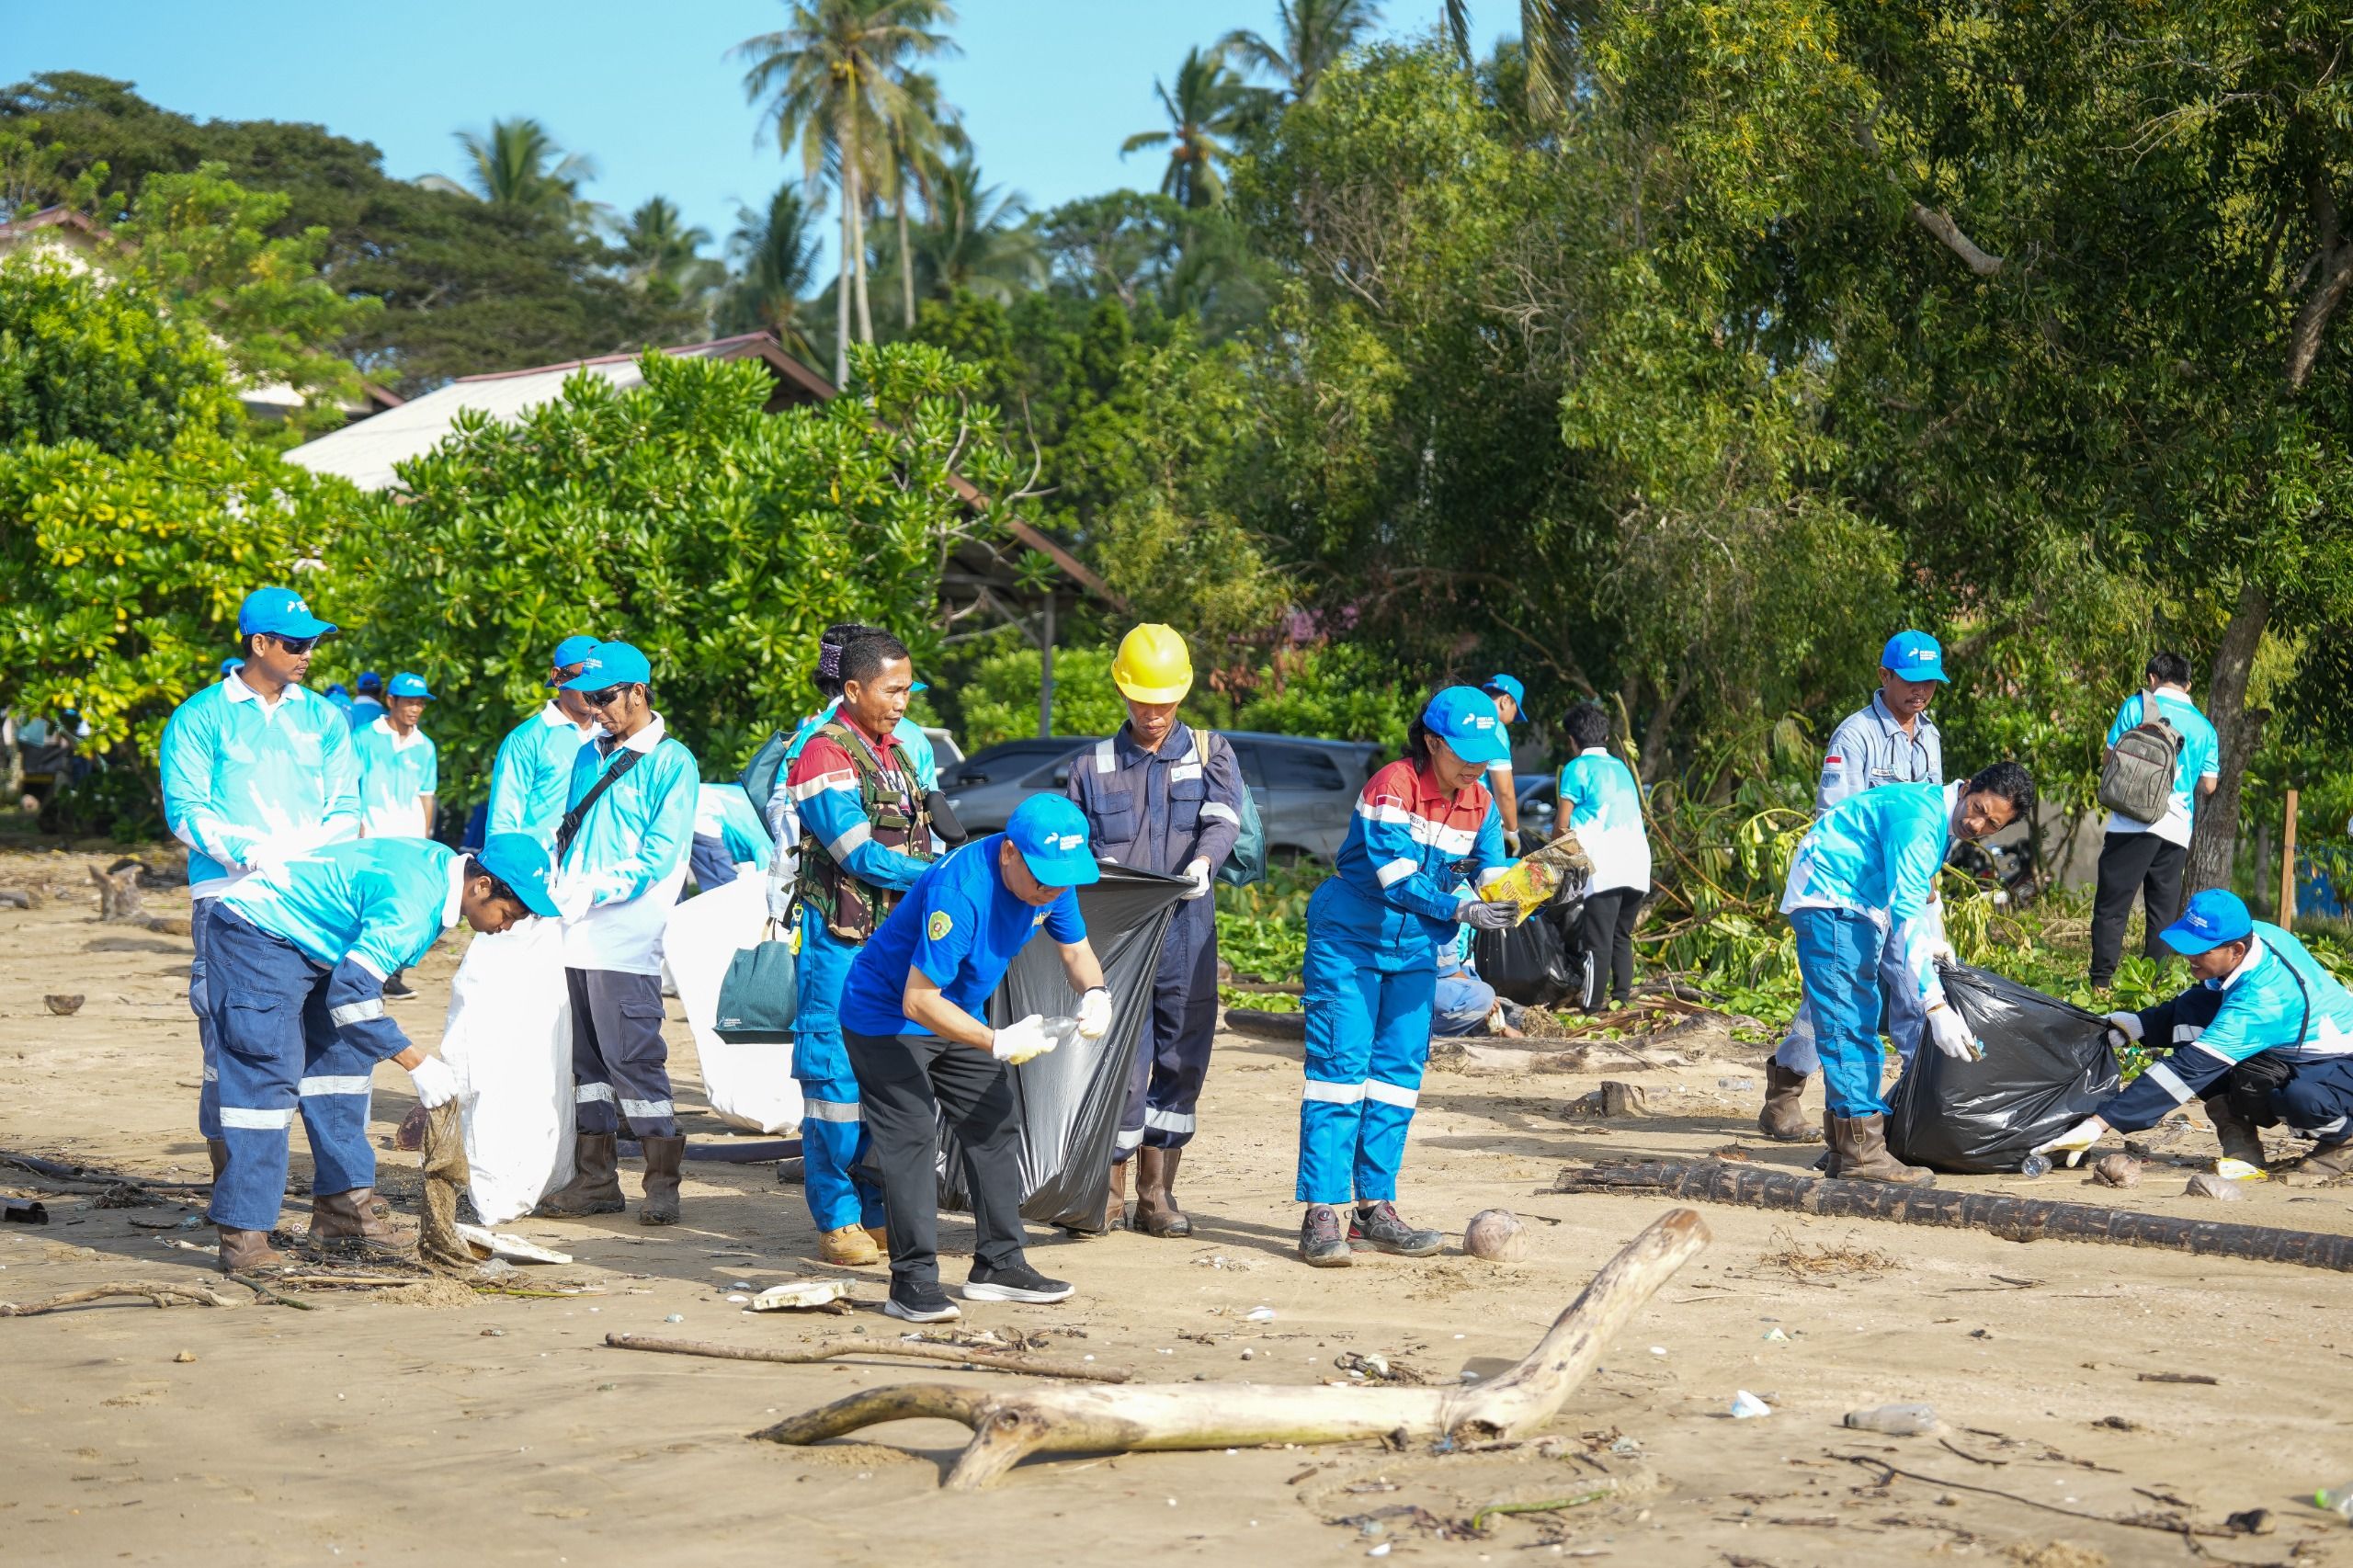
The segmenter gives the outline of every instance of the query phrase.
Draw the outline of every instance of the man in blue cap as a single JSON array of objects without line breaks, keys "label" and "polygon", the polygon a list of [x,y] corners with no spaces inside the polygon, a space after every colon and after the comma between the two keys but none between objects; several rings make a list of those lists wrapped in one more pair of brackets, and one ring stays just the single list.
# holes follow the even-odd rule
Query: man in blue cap
[{"label": "man in blue cap", "polygon": [[697,761],[650,704],[651,662],[632,644],[609,641],[590,649],[566,687],[584,693],[601,717],[606,733],[577,752],[566,813],[557,828],[555,899],[563,918],[564,963],[573,1019],[576,1124],[574,1179],[539,1206],[542,1215],[573,1216],[620,1211],[625,1206],[617,1171],[619,1120],[625,1117],[641,1142],[645,1165],[641,1224],[676,1223],[685,1139],[678,1132],[669,1077],[660,977],[664,930],[687,873],[699,781]]},{"label": "man in blue cap", "polygon": [[563,639],[554,649],[545,684],[554,693],[540,710],[512,729],[501,743],[494,758],[485,833],[527,832],[552,846],[555,832],[568,804],[574,765],[582,748],[601,732],[596,711],[585,694],[564,685],[581,673],[584,662],[598,640],[576,634]]},{"label": "man in blue cap", "polygon": [[2254,921],[2243,902],[2225,889],[2209,889],[2190,898],[2179,919],[2159,933],[2165,947],[2187,959],[2196,984],[2150,1009],[2109,1013],[2113,1044],[2145,1040],[2173,1047],[2095,1114],[2034,1152],[2065,1153],[2071,1166],[2106,1133],[2143,1131],[2192,1098],[2201,1099],[2215,1126],[2224,1156],[2260,1166],[2265,1157],[2258,1129],[2283,1124],[2319,1145],[2297,1168],[2311,1175],[2338,1176],[2353,1165],[2353,997],[2291,934],[2272,924]]},{"label": "man in blue cap", "polygon": [[376,670],[361,672],[355,682],[353,694],[347,716],[351,727],[357,730],[375,722],[386,710],[383,677]]},{"label": "man in blue cap", "polygon": [[253,872],[359,833],[356,760],[348,727],[339,711],[303,687],[318,640],[335,631],[291,589],[272,586],[250,592],[239,610],[240,664],[175,709],[160,743],[159,762],[166,824],[188,847],[193,947],[188,999],[198,1023],[203,1063],[198,1120],[216,1176],[226,1158],[218,1112],[218,1061],[208,984],[209,934],[214,901]]},{"label": "man in blue cap", "polygon": [[[1926,632],[1907,629],[1889,639],[1882,651],[1880,688],[1866,707],[1848,716],[1831,734],[1818,782],[1813,812],[1818,821],[1840,801],[1859,793],[1893,784],[1943,784],[1941,736],[1927,710],[1939,685],[1949,684],[1938,641]],[[1766,1099],[1758,1119],[1761,1132],[1779,1142],[1803,1142],[1815,1135],[1801,1104],[1804,1087],[1820,1062],[1813,1016],[1802,1001],[1787,1035],[1766,1068]],[[1908,1062],[1922,1038],[1925,1017],[1903,964],[1907,935],[1900,933],[1888,946],[1881,989],[1888,1003],[1888,1031],[1903,1059]],[[1933,953],[1949,956],[1934,897],[1922,918],[1933,923],[1926,934]]]},{"label": "man in blue cap", "polygon": [[[358,763],[364,835],[370,837],[433,837],[438,788],[438,748],[420,728],[421,715],[431,696],[423,676],[402,671],[391,682],[382,713],[353,733]],[[418,994],[397,971],[385,981],[384,994],[391,1000],[406,1001]]]},{"label": "man in blue cap", "polygon": [[373,1066],[388,1057],[408,1069],[420,1101],[431,1108],[459,1093],[455,1073],[409,1042],[386,1015],[381,988],[385,977],[416,961],[461,918],[477,932],[501,932],[527,915],[552,915],[547,852],[527,835],[494,835],[472,858],[425,839],[399,838],[341,843],[278,862],[221,895],[213,919],[209,1003],[219,1041],[220,1111],[226,1156],[210,1206],[226,1274],[284,1262],[268,1245],[286,1191],[291,1123],[299,1108],[314,1158],[313,1238],[399,1246],[409,1237],[379,1214],[373,1193],[375,1164],[367,1131]]},{"label": "man in blue cap", "polygon": [[1064,973],[1079,998],[1074,1027],[1078,1039],[1099,1040],[1111,1025],[1112,1005],[1073,890],[1100,880],[1083,813],[1060,795],[1039,794],[1020,803],[1003,833],[974,840],[926,869],[854,960],[839,1005],[842,1027],[885,1200],[892,1282],[885,1312],[911,1322],[933,1322],[960,1315],[938,1286],[937,1258],[937,1129],[944,1115],[961,1142],[977,1234],[974,1261],[961,1294],[969,1301],[1058,1301],[1073,1293],[1069,1284],[1042,1277],[1029,1266],[1022,1244],[1017,1105],[1009,1068],[1056,1048],[1062,1036],[1036,1014],[999,1030],[985,1022],[987,1004],[1016,956],[1041,927],[1060,949]]},{"label": "man in blue cap", "polygon": [[[1489,767],[1487,782],[1503,826],[1505,852],[1515,857],[1521,853],[1516,780],[1512,761],[1507,749],[1506,756]],[[1502,672],[1490,676],[1480,687],[1495,704],[1500,721],[1506,728],[1506,747],[1508,744],[1507,727],[1526,710],[1525,686],[1515,676]]]}]

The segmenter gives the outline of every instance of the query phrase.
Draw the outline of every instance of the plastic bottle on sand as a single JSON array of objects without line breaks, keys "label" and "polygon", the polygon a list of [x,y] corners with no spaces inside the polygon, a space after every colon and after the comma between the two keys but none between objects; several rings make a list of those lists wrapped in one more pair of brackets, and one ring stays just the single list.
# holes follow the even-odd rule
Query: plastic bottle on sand
[{"label": "plastic bottle on sand", "polygon": [[2313,1502],[2320,1508],[2336,1513],[2353,1524],[2353,1481],[2336,1488],[2318,1490],[2313,1494]]}]

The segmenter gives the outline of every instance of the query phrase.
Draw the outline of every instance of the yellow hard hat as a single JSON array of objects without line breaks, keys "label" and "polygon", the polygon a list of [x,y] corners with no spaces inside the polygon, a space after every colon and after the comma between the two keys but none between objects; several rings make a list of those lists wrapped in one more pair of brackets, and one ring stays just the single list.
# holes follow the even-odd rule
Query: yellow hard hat
[{"label": "yellow hard hat", "polygon": [[1122,639],[1112,665],[1112,676],[1119,690],[1131,700],[1154,704],[1182,700],[1192,684],[1193,675],[1188,651],[1181,635],[1165,624],[1147,623],[1134,628]]}]

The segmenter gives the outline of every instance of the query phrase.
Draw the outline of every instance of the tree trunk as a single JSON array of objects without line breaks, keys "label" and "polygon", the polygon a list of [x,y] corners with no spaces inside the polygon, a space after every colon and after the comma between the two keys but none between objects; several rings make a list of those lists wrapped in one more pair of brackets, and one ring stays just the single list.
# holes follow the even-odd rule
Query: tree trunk
[{"label": "tree trunk", "polygon": [[840,220],[840,261],[836,282],[836,345],[834,377],[836,389],[846,388],[847,381],[847,347],[850,339],[850,271],[854,229],[850,183],[846,176],[840,194],[842,201]]},{"label": "tree trunk", "polygon": [[2219,740],[2220,775],[2215,793],[2199,804],[2184,881],[2184,896],[2208,888],[2230,886],[2245,769],[2259,742],[2264,715],[2249,713],[2245,701],[2252,665],[2271,610],[2268,595],[2250,578],[2243,586],[2236,608],[2213,659],[2206,708]]},{"label": "tree trunk", "polygon": [[915,325],[916,314],[909,222],[905,202],[904,178],[903,174],[894,202],[898,238],[904,327],[911,335]]},{"label": "tree trunk", "polygon": [[856,159],[858,154],[854,140],[845,157],[846,205],[848,210],[856,247],[849,263],[854,267],[855,299],[859,341],[870,345],[874,342],[869,297],[865,227],[865,192]]}]

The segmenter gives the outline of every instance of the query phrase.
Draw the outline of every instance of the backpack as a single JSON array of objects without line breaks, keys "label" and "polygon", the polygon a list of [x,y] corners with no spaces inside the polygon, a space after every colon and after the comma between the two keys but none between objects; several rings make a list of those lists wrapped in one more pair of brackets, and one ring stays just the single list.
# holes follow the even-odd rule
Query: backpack
[{"label": "backpack", "polygon": [[766,821],[767,805],[784,765],[796,728],[779,729],[758,747],[739,776],[739,783],[752,801],[756,809]]},{"label": "backpack", "polygon": [[[1266,881],[1267,866],[1267,846],[1263,821],[1252,790],[1241,776],[1238,759],[1235,756],[1236,776],[1241,781],[1238,810],[1239,834],[1234,847],[1224,865],[1216,869],[1216,881],[1240,888]],[[1222,736],[1197,729],[1193,732],[1196,744],[1205,760],[1211,754],[1207,741],[1225,745],[1231,756],[1232,746]]]},{"label": "backpack", "polygon": [[2161,713],[2152,713],[2153,705],[2143,700],[2142,722],[2120,735],[2104,761],[2098,782],[2097,800],[2104,806],[2131,821],[2153,824],[2165,817],[2176,786],[2179,756],[2186,739]]}]

